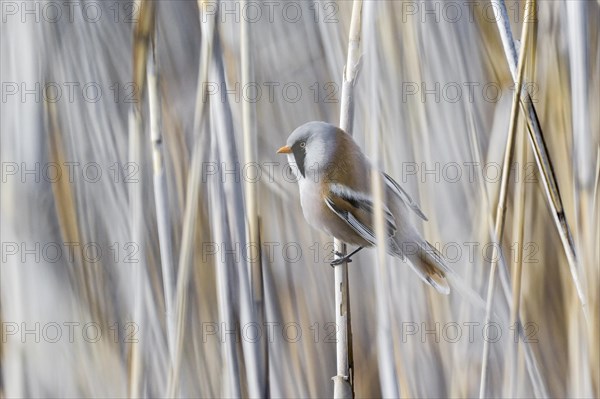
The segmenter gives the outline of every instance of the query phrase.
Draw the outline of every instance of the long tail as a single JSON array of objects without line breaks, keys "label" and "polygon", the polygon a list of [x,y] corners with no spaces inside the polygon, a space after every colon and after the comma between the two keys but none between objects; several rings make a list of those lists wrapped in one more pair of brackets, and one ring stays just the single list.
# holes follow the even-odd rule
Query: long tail
[{"label": "long tail", "polygon": [[444,260],[440,253],[428,242],[424,240],[424,245],[413,255],[408,257],[413,265],[413,269],[418,269],[417,273],[429,284],[435,288],[440,293],[446,295],[450,294],[450,287],[446,278],[448,274],[452,272],[445,264]]},{"label": "long tail", "polygon": [[480,295],[464,282],[460,276],[447,266],[443,257],[429,242],[424,240],[420,247],[415,244],[413,248],[407,248],[403,251],[393,251],[397,254],[399,252],[407,258],[411,267],[421,279],[433,287],[440,293],[446,295],[450,294],[450,285],[465,299],[480,309],[485,310],[486,306],[485,302]]},{"label": "long tail", "polygon": [[451,271],[445,264],[441,254],[433,247],[427,241],[423,240],[421,246],[414,243],[406,243],[399,245],[395,241],[391,240],[390,252],[395,255],[403,259],[407,260],[411,267],[423,281],[435,288],[440,293],[446,295],[450,294],[450,288],[446,279],[446,275]]}]

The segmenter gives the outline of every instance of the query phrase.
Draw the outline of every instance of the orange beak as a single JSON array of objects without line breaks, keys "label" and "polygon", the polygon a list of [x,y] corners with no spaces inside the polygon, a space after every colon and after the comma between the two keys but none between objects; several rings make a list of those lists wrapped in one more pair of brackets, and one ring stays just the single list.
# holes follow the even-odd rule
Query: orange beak
[{"label": "orange beak", "polygon": [[292,151],[291,147],[287,146],[280,147],[277,151],[278,154],[288,154],[292,153]]}]

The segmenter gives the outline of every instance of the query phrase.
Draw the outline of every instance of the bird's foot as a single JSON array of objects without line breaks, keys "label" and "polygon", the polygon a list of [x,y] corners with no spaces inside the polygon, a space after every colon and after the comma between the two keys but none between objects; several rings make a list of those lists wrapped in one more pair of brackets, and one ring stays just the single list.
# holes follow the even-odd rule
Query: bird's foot
[{"label": "bird's foot", "polygon": [[339,258],[334,260],[330,263],[330,265],[333,269],[334,267],[344,263],[350,263],[352,262],[351,258],[352,254],[345,256],[342,255],[344,254],[337,251],[334,251],[334,254]]},{"label": "bird's foot", "polygon": [[330,263],[331,267],[334,267],[339,265],[343,263],[350,263],[352,262],[351,257],[358,252],[364,248],[361,246],[349,254],[345,256],[343,256],[344,254],[336,250],[334,250],[334,254],[339,258],[334,260]]}]

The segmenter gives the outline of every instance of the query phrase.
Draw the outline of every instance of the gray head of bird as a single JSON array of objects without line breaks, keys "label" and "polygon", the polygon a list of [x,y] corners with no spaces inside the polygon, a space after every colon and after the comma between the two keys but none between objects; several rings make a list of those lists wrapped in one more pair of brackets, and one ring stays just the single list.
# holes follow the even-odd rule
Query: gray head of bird
[{"label": "gray head of bird", "polygon": [[338,135],[345,133],[335,126],[328,123],[315,121],[306,123],[294,130],[288,138],[285,146],[281,147],[276,153],[287,154],[289,164],[293,171],[299,179],[307,178],[307,174],[317,173],[317,175],[332,162],[337,146],[339,138]]}]

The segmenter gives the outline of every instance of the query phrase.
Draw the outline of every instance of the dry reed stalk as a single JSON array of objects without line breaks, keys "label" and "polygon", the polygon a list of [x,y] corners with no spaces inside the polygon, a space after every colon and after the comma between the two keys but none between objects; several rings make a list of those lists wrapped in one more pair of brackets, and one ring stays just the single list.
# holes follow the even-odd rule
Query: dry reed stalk
[{"label": "dry reed stalk", "polygon": [[572,119],[574,155],[574,169],[576,176],[576,188],[575,193],[582,191],[586,193],[590,192],[594,181],[594,171],[592,167],[594,154],[593,137],[589,122],[589,108],[588,91],[589,83],[588,58],[586,48],[588,31],[586,15],[588,11],[586,2],[566,2],[568,35],[570,58],[569,56],[571,74],[570,74],[572,93]]},{"label": "dry reed stalk", "polygon": [[[81,233],[76,210],[77,208],[72,186],[68,184],[67,180],[60,180],[58,184],[52,185],[53,195],[56,200],[56,212],[58,216],[61,236],[64,242],[81,242]],[[66,158],[64,153],[62,133],[59,125],[58,114],[55,103],[47,103],[45,108],[48,121],[50,135],[50,149],[51,159],[55,162],[62,164]],[[86,271],[87,267],[82,251],[76,251],[73,259],[74,263],[81,266],[75,269],[76,275],[77,286],[83,288],[88,286]],[[86,304],[90,304],[94,302],[90,296],[91,292],[85,288],[81,294]]]},{"label": "dry reed stalk", "polygon": [[159,77],[155,51],[155,45],[157,41],[155,28],[154,37],[150,41],[150,49],[148,57],[147,77],[149,108],[154,180],[154,188],[156,215],[159,237],[160,255],[165,306],[165,315],[167,331],[167,342],[170,359],[169,363],[172,363],[174,356],[175,322],[173,310],[174,273],[172,259],[172,246],[170,230],[171,223],[169,215],[169,206],[166,179],[164,167],[161,104],[159,89]]},{"label": "dry reed stalk", "polygon": [[[518,244],[512,271],[512,299],[510,303],[510,326],[516,326],[520,333],[521,327],[520,318],[519,318],[521,298],[521,283],[523,260],[523,248],[524,226],[525,198],[526,192],[523,179],[519,179],[516,185],[516,189],[514,195],[515,211],[513,215],[514,242]],[[518,382],[518,357],[519,341],[512,340],[509,344],[508,352],[509,356],[505,368],[505,375],[509,375],[507,391],[503,394],[509,397],[516,397],[516,390]],[[524,165],[527,160],[527,149],[526,136],[522,135],[517,145],[517,162]]]},{"label": "dry reed stalk", "polygon": [[366,25],[365,34],[365,41],[368,47],[369,77],[370,101],[370,124],[369,128],[372,153],[373,169],[371,175],[372,192],[375,206],[374,211],[374,224],[377,243],[376,298],[377,310],[377,354],[379,369],[379,378],[383,397],[395,398],[400,396],[395,366],[393,336],[391,322],[389,284],[388,273],[386,265],[387,245],[387,238],[383,207],[385,199],[382,177],[379,171],[383,169],[381,155],[383,149],[380,137],[381,128],[378,113],[381,108],[378,86],[379,76],[376,72],[379,68],[378,30],[377,32],[379,11],[378,2],[367,2],[365,16]]},{"label": "dry reed stalk", "polygon": [[[512,294],[510,304],[509,326],[516,326],[519,337],[524,337],[523,324],[520,317],[521,301],[521,290],[523,259],[523,248],[521,244],[525,235],[525,214],[527,195],[524,179],[519,179],[516,185],[514,196],[515,211],[513,215],[513,230],[514,242],[518,243],[518,247],[512,270]],[[509,357],[505,365],[510,369],[504,373],[508,378],[508,385],[505,395],[515,398],[518,393],[519,359],[519,349],[523,346],[526,362],[527,370],[534,386],[538,387],[537,392],[544,393],[540,396],[547,396],[539,371],[536,359],[526,338],[519,341],[513,341],[508,348]],[[525,75],[535,82],[535,71],[537,50],[538,19],[534,18],[532,22],[534,25],[529,37],[528,50]],[[526,165],[530,158],[527,143],[527,136],[523,134],[517,144],[517,164]],[[525,121],[521,120],[521,132],[525,129]],[[529,366],[535,364],[533,368]]]},{"label": "dry reed stalk", "polygon": [[[547,150],[537,113],[529,94],[526,89],[520,99],[520,106],[526,118],[529,136],[537,166],[540,172],[548,203],[552,210],[552,216],[558,231],[567,259],[573,282],[583,310],[584,317],[589,321],[585,295],[578,276],[577,267],[577,258],[570,228],[566,218],[552,163]],[[495,17],[505,53],[513,79],[516,83],[517,77],[517,55],[510,25],[509,17],[503,0],[491,0]],[[527,20],[536,10],[532,10],[529,14],[525,13],[524,24]]]},{"label": "dry reed stalk", "polygon": [[202,89],[203,85],[208,79],[209,66],[213,51],[213,43],[214,39],[216,14],[209,14],[204,22],[202,13],[204,0],[199,0],[198,5],[202,35],[204,41],[200,55],[193,128],[196,135],[195,143],[192,152],[188,177],[182,233],[175,298],[175,307],[177,314],[176,341],[175,346],[175,360],[169,378],[168,389],[169,397],[175,397],[179,387],[179,380],[185,334],[185,318],[187,293],[192,263],[193,247],[197,217],[198,206],[200,195],[202,160],[206,158],[209,145],[209,137],[207,133],[200,135],[205,117],[208,100],[207,91]]},{"label": "dry reed stalk", "polygon": [[[131,242],[136,243],[140,248],[144,248],[143,243],[143,202],[142,181],[141,177],[137,183],[129,185],[129,211],[131,218],[130,222],[131,228]],[[142,158],[141,143],[141,137],[142,123],[141,116],[135,107],[131,107],[129,117],[129,161],[139,166]],[[142,371],[142,362],[141,358],[143,353],[139,343],[131,345],[131,360],[129,384],[129,397],[141,397]],[[144,285],[142,281],[142,276],[144,275],[145,263],[142,256],[142,261],[137,263],[133,272],[133,276],[135,284],[134,289],[134,299],[133,320],[140,325],[144,318],[143,310],[144,290]]]},{"label": "dry reed stalk", "polygon": [[[587,17],[589,5],[585,2],[567,2],[565,6],[567,19],[567,38],[568,42],[571,92],[571,112],[573,139],[573,186],[577,236],[577,250],[581,260],[578,271],[585,277],[582,282],[590,304],[594,304],[593,292],[597,292],[599,288],[597,284],[598,278],[586,266],[595,264],[594,249],[597,245],[598,238],[594,233],[593,213],[594,169],[594,145],[595,139],[590,126],[589,89],[590,85],[589,78],[588,55],[586,50],[588,30]],[[588,325],[579,326],[587,331],[587,345],[579,345],[575,351],[578,352],[576,362],[579,358],[584,361],[583,367],[588,363],[598,376],[600,368],[600,355],[598,345],[600,334],[596,326],[600,325],[600,315],[592,310]],[[600,390],[600,381],[596,382],[596,395],[594,395],[593,381],[586,380],[586,373],[575,373],[572,378],[578,380],[576,387],[581,390],[575,393],[580,396],[596,396]],[[574,316],[572,323],[581,324],[581,320]]]},{"label": "dry reed stalk", "polygon": [[[513,144],[515,140],[518,116],[518,107],[520,102],[524,71],[530,22],[526,19],[523,25],[521,40],[522,45],[520,50],[516,77],[515,90],[511,110],[511,114],[507,139],[504,156],[499,195],[495,220],[494,239],[497,244],[493,246],[493,252],[489,277],[487,298],[486,305],[486,313],[484,325],[489,324],[491,317],[496,274],[497,260],[500,255],[499,250],[502,240],[505,219],[506,203],[510,173],[513,156]],[[479,397],[483,398],[485,395],[489,352],[490,344],[489,340],[485,340],[483,349]],[[527,0],[525,8],[525,15],[530,16],[535,8],[535,0]]]},{"label": "dry reed stalk", "polygon": [[[224,380],[222,396],[226,397],[241,398],[241,375],[238,363],[237,348],[237,342],[233,339],[226,339],[221,343],[224,366]],[[227,326],[231,326],[235,325],[235,321],[234,308],[232,302],[234,294],[231,282],[232,278],[231,265],[226,263],[216,265],[218,300],[218,310],[220,322]],[[227,242],[228,238],[228,225],[226,212],[222,210],[213,210],[209,215],[214,233],[214,237],[221,242]],[[211,189],[209,191],[209,196],[214,204],[220,203],[225,200],[223,187],[219,182],[213,182]],[[213,143],[213,151],[218,151],[216,143]]]},{"label": "dry reed stalk", "polygon": [[[348,266],[345,262],[334,267],[335,281],[335,310],[337,331],[336,336],[336,359],[337,370],[336,375],[332,378],[334,382],[334,398],[350,398],[354,396],[353,377],[351,318],[348,275]],[[347,59],[343,74],[340,117],[340,128],[349,134],[352,134],[354,111],[353,95],[355,81],[358,71],[360,57],[359,48],[360,44],[361,26],[362,0],[353,0],[351,23],[350,27]],[[334,238],[334,249],[345,257],[346,244]]]},{"label": "dry reed stalk", "polygon": [[[519,368],[519,349],[524,349],[525,365],[536,395],[540,397],[549,397],[546,386],[538,366],[538,362],[530,344],[526,338],[521,317],[521,290],[523,254],[523,246],[519,245],[517,255],[515,267],[512,280],[514,284],[510,304],[510,325],[517,327],[520,340],[517,345],[512,345],[509,354],[513,356],[507,360],[513,363],[510,371],[508,393],[514,392],[513,398],[517,395]],[[531,201],[531,189],[527,187],[519,187],[526,182],[522,178],[515,191],[515,215],[513,219],[513,226],[516,243],[521,243],[525,235],[525,222],[524,217],[525,209],[528,209],[527,203]],[[529,51],[525,74],[533,81],[535,80],[537,53],[538,19],[534,18],[532,22],[534,24],[530,36],[528,46]],[[518,162],[523,165],[530,163],[530,153],[527,146],[527,137],[523,134],[518,149]],[[522,120],[523,124],[527,122]]]},{"label": "dry reed stalk", "polygon": [[[245,183],[246,199],[246,212],[248,221],[249,249],[250,266],[249,275],[251,279],[254,293],[258,293],[260,289],[260,282],[255,279],[260,274],[255,268],[260,265],[260,255],[258,237],[258,221],[257,182],[251,181],[251,179],[244,179]],[[242,119],[244,143],[244,160],[246,165],[252,164],[256,163],[257,157],[256,139],[257,135],[256,130],[256,108],[254,102],[250,101],[242,101]],[[254,81],[254,71],[252,55],[252,35],[251,24],[248,18],[243,18],[241,22],[241,62],[242,86],[245,87]],[[249,0],[244,0],[246,8],[250,2]]]},{"label": "dry reed stalk", "polygon": [[[129,161],[138,166],[142,164],[142,98],[146,81],[146,66],[149,42],[154,28],[156,7],[153,1],[136,0],[136,5],[139,12],[139,17],[134,27],[133,36],[133,81],[138,89],[135,93],[134,101],[129,114]],[[134,280],[136,285],[134,289],[134,304],[133,319],[139,326],[144,324],[145,316],[144,310],[146,263],[143,256],[144,250],[143,240],[144,236],[144,212],[143,183],[141,176],[137,183],[129,185],[129,213],[131,217],[131,234],[132,242],[136,243],[141,250],[142,258],[136,265],[134,273]],[[142,343],[131,345],[131,375],[129,379],[129,397],[142,397],[142,387],[144,383],[143,366],[143,354]]]},{"label": "dry reed stalk", "polygon": [[[262,264],[260,248],[258,196],[258,181],[253,181],[249,178],[245,178],[245,210],[247,223],[248,251],[248,271],[250,290],[251,295],[254,299],[253,307],[257,314],[259,323],[263,326],[264,318],[263,310],[264,290],[262,278]],[[246,100],[242,102],[242,124],[244,143],[244,159],[245,165],[256,165],[258,160],[257,151],[257,137],[256,106],[254,102]],[[252,24],[248,18],[242,18],[240,34],[241,38],[241,63],[242,87],[247,87],[254,82],[255,77],[252,53],[253,47]],[[258,385],[263,388],[254,393],[259,393],[263,396],[268,395],[269,390],[267,382],[268,368],[265,362],[265,369],[262,374]],[[268,346],[265,341],[260,340],[261,350],[265,360],[268,359]],[[251,0],[244,0],[244,7],[250,7]]]}]

